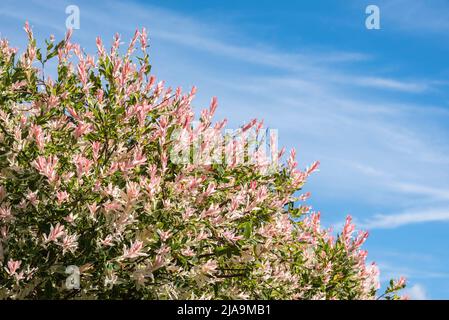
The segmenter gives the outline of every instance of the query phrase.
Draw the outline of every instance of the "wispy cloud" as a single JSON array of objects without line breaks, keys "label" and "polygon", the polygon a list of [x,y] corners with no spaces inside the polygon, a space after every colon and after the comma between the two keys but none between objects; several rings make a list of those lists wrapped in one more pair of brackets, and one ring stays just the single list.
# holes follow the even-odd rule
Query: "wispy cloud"
[{"label": "wispy cloud", "polygon": [[377,77],[359,77],[355,83],[358,85],[363,86],[378,88],[384,89],[401,91],[415,93],[420,93],[428,89],[429,85],[424,83],[414,82],[401,81],[394,79],[383,78]]},{"label": "wispy cloud", "polygon": [[433,0],[430,6],[428,1],[422,0],[409,1],[405,0],[384,0],[379,3],[382,9],[382,15],[386,18],[388,26],[393,29],[399,29],[410,33],[427,34],[429,33],[446,34],[449,29],[449,4],[443,0]]},{"label": "wispy cloud", "polygon": [[[269,127],[279,128],[282,145],[301,147],[303,157],[300,161],[304,165],[311,160],[321,159],[324,169],[316,179],[322,189],[328,188],[331,196],[366,199],[376,193],[376,201],[390,197],[391,193],[403,199],[421,194],[447,200],[447,192],[440,190],[449,190],[449,146],[444,143],[437,144],[433,142],[449,136],[446,126],[440,126],[428,111],[441,116],[436,120],[449,119],[449,115],[443,108],[402,102],[401,97],[389,98],[380,93],[394,91],[401,95],[428,94],[436,80],[419,81],[375,74],[366,75],[355,67],[360,61],[376,63],[376,56],[362,52],[345,52],[332,47],[318,51],[306,49],[301,52],[276,48],[268,43],[254,42],[230,27],[217,26],[207,19],[201,20],[146,4],[111,2],[107,4],[80,2],[81,16],[81,30],[75,31],[75,36],[92,49],[94,44],[92,35],[98,32],[110,36],[115,32],[130,33],[137,27],[145,25],[149,29],[156,71],[171,83],[196,84],[200,87],[199,103],[206,103],[211,95],[219,95],[222,107],[219,115],[232,115],[230,120],[236,122],[255,116],[265,119]],[[13,1],[3,1],[1,14],[20,20],[31,19],[38,26],[53,30],[61,27],[54,21],[64,22],[64,2],[55,6],[41,0],[37,0],[18,14]],[[396,223],[401,225],[412,218],[409,213],[400,216]],[[344,185],[339,184],[336,192],[336,181],[344,181]],[[415,175],[424,171],[426,175]]]},{"label": "wispy cloud", "polygon": [[445,222],[449,221],[449,206],[448,207],[438,209],[434,208],[424,208],[408,212],[404,212],[396,214],[391,214],[387,215],[381,214],[376,215],[366,220],[359,221],[358,224],[361,227],[367,229],[386,229],[395,228],[411,224],[423,223],[436,222]]}]

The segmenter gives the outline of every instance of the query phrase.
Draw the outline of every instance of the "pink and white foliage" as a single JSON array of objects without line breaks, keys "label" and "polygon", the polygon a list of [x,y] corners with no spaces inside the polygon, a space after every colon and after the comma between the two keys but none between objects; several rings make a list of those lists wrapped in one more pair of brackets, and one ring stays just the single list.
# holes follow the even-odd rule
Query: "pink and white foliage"
[{"label": "pink and white foliage", "polygon": [[[357,234],[349,217],[341,234],[336,236],[320,226],[320,216],[303,203],[310,195],[299,192],[310,175],[319,168],[318,161],[303,171],[298,169],[294,149],[286,163],[267,170],[267,161],[261,153],[252,154],[264,161],[248,161],[249,139],[222,140],[223,149],[232,152],[213,154],[224,159],[231,153],[230,161],[195,162],[194,148],[211,153],[216,149],[216,134],[225,129],[226,121],[212,122],[218,103],[213,97],[210,107],[202,112],[197,126],[191,104],[197,88],[183,95],[180,89],[167,88],[151,74],[145,30],[137,31],[123,57],[119,53],[120,37],[115,35],[112,50],[106,50],[100,37],[96,41],[98,53],[95,57],[84,54],[79,45],[71,42],[71,32],[57,45],[50,39],[46,48],[38,49],[31,28],[26,24],[29,43],[21,57],[4,39],[0,41],[0,214],[0,295],[10,298],[113,298],[184,299],[208,297],[216,299],[242,298],[253,299],[373,299],[379,297],[378,267],[366,263],[366,251],[360,249],[368,234],[363,232]],[[80,292],[64,290],[64,269],[72,264],[80,269]],[[43,72],[37,66],[57,58],[56,79],[43,78]],[[238,130],[242,135],[261,131],[264,123],[252,120]],[[383,298],[397,298],[394,292],[405,286],[405,280],[392,282]],[[186,162],[172,162],[169,155],[188,147]],[[189,144],[171,133],[181,129]],[[272,151],[272,158],[279,159],[284,151]]]}]

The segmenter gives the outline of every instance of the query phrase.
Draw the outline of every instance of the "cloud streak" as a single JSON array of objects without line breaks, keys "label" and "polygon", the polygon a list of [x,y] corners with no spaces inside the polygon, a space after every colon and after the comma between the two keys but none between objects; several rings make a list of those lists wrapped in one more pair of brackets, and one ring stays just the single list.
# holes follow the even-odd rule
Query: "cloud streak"
[{"label": "cloud streak", "polygon": [[[254,116],[265,119],[270,127],[279,129],[282,145],[300,147],[304,156],[300,161],[301,165],[319,158],[323,164],[323,170],[315,179],[322,189],[321,196],[333,196],[336,191],[341,199],[356,197],[370,201],[372,194],[376,194],[376,201],[398,196],[398,201],[419,195],[449,202],[448,194],[445,190],[449,190],[449,145],[445,143],[436,144],[431,142],[449,136],[448,126],[438,124],[432,115],[439,113],[442,119],[449,120],[449,115],[444,108],[402,101],[409,95],[425,95],[434,90],[435,80],[425,81],[404,80],[399,77],[353,71],[361,61],[376,64],[376,57],[362,52],[346,52],[331,48],[317,52],[307,50],[297,52],[276,48],[267,43],[253,43],[234,29],[216,26],[206,19],[199,20],[154,6],[111,1],[107,4],[80,2],[82,27],[74,35],[93,50],[93,35],[99,31],[110,36],[113,32],[130,33],[138,26],[147,26],[152,38],[156,74],[174,83],[188,84],[195,83],[200,87],[199,104],[207,103],[211,95],[219,95],[222,106],[219,116],[232,115],[230,121],[235,124]],[[27,18],[42,28],[61,31],[56,21],[64,22],[64,7],[68,2],[55,6],[43,1],[34,1],[35,7],[28,6],[18,14],[12,1],[2,3],[2,14],[22,23]],[[394,223],[401,225],[412,218],[405,214]],[[335,192],[336,181],[345,181]],[[392,92],[399,94],[393,98],[383,94]],[[429,215],[422,223],[435,216]],[[427,172],[418,176],[416,172]]]}]

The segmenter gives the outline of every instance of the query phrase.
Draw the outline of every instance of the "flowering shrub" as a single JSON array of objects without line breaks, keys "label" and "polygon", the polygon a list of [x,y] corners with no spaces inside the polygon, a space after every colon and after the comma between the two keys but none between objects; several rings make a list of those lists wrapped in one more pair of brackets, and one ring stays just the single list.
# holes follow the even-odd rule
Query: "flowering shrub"
[{"label": "flowering shrub", "polygon": [[[174,92],[151,76],[146,31],[137,31],[125,53],[119,54],[120,39],[117,35],[109,52],[104,48],[101,39],[97,38],[98,56],[88,56],[72,41],[70,31],[58,45],[52,39],[46,42],[46,50],[39,49],[27,23],[25,29],[30,42],[22,56],[3,39],[0,44],[0,297],[18,299],[121,298],[168,299],[370,299],[379,297],[378,269],[375,264],[365,264],[367,252],[360,249],[367,237],[367,232],[356,232],[349,216],[341,234],[335,237],[320,226],[320,216],[303,203],[309,195],[298,193],[307,179],[318,167],[318,162],[303,171],[297,170],[294,149],[284,165],[270,163],[258,150],[253,155],[259,161],[249,161],[250,139],[228,139],[224,148],[227,152],[218,154],[218,161],[194,161],[199,150],[207,158],[214,148],[211,133],[220,133],[227,121],[212,124],[212,117],[217,106],[217,99],[212,99],[210,108],[202,111],[198,124],[194,125],[194,115],[191,104],[196,88],[183,95],[179,89]],[[405,285],[402,279],[393,282],[382,297],[397,298],[396,291]],[[54,80],[44,76],[44,65],[56,57],[57,63]],[[262,124],[255,120],[237,131],[261,133]],[[79,285],[71,286],[66,271],[80,281]],[[182,150],[188,161],[173,161]],[[279,158],[283,152],[275,152],[274,158]]]}]

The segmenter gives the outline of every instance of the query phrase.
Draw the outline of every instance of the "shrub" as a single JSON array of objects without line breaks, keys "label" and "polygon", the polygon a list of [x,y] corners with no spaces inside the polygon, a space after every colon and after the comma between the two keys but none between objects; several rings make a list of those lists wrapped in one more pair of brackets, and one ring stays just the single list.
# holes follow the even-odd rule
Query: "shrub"
[{"label": "shrub", "polygon": [[[79,45],[71,42],[71,32],[58,44],[51,38],[44,49],[38,49],[32,31],[26,23],[25,29],[30,42],[21,56],[4,38],[0,43],[0,296],[17,299],[67,299],[71,298],[104,299],[375,299],[379,288],[377,266],[365,262],[367,252],[359,249],[367,237],[367,232],[354,233],[354,227],[349,216],[342,232],[335,237],[320,226],[320,215],[303,203],[309,195],[299,193],[309,175],[318,168],[317,161],[304,171],[297,170],[294,149],[285,164],[278,165],[259,152],[257,136],[262,132],[262,123],[254,120],[236,132],[240,136],[253,131],[256,140],[229,137],[224,144],[213,145],[214,137],[220,137],[226,121],[211,123],[218,102],[213,98],[209,109],[203,111],[196,126],[191,104],[196,88],[183,96],[180,89],[173,91],[151,76],[146,31],[137,31],[125,53],[120,55],[120,38],[116,35],[109,53],[97,37],[98,53],[96,57],[85,54]],[[405,285],[402,279],[392,283],[382,297],[397,298],[396,291]],[[56,59],[55,80],[44,76],[45,65]],[[211,153],[221,145],[226,151],[210,162]],[[177,161],[176,155],[183,152],[187,161]],[[276,152],[271,155],[276,159],[284,152]]]}]

